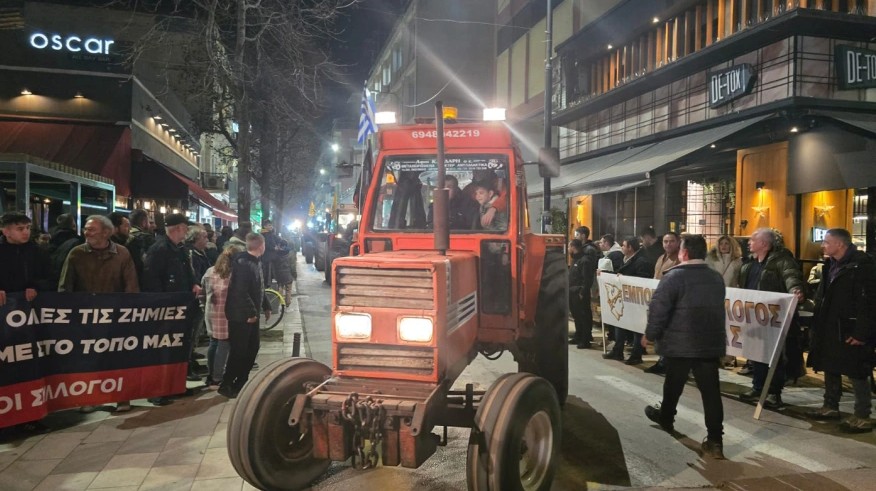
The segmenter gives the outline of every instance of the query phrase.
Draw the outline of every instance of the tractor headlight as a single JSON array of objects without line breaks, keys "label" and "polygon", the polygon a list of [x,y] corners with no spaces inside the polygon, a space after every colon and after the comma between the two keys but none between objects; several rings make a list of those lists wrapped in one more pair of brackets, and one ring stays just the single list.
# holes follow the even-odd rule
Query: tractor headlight
[{"label": "tractor headlight", "polygon": [[398,330],[400,339],[409,342],[431,342],[433,335],[433,322],[431,319],[422,317],[404,317],[400,319]]},{"label": "tractor headlight", "polygon": [[335,327],[337,336],[341,338],[350,339],[366,339],[370,338],[372,329],[370,315],[362,314],[338,313],[335,317]]}]

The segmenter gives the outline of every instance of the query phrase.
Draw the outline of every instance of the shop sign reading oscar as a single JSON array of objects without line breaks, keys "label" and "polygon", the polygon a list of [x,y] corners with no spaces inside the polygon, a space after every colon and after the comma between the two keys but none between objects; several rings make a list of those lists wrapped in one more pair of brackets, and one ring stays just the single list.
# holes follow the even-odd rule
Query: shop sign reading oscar
[{"label": "shop sign reading oscar", "polygon": [[74,34],[59,34],[55,33],[49,34],[41,32],[34,32],[28,38],[30,46],[38,50],[44,50],[63,51],[75,54],[78,53],[86,53],[92,55],[110,55],[110,47],[114,44],[114,40],[95,36],[81,36]]},{"label": "shop sign reading oscar", "polygon": [[837,45],[835,49],[835,63],[837,80],[840,89],[850,89],[871,88],[876,87],[876,51],[845,45]]},{"label": "shop sign reading oscar", "polygon": [[719,107],[750,93],[754,87],[755,79],[754,68],[749,64],[741,64],[717,71],[710,71],[708,74],[709,86],[709,107],[714,108]]}]

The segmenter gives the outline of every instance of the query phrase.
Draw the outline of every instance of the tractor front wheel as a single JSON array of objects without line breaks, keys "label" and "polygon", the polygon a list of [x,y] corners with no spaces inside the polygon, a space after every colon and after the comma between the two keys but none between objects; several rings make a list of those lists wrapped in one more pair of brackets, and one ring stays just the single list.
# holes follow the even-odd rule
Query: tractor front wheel
[{"label": "tractor front wheel", "polygon": [[311,359],[301,358],[277,360],[262,369],[248,382],[240,393],[229,420],[227,434],[227,448],[232,465],[241,477],[255,487],[265,490],[297,490],[305,488],[328,468],[331,461],[313,458],[311,432],[299,425],[289,426],[288,420],[296,395],[303,393],[307,383],[320,383],[332,373],[328,367]]},{"label": "tractor front wheel", "polygon": [[559,459],[560,447],[561,412],[553,387],[544,379],[527,373],[502,375],[486,393],[478,409],[467,452],[467,482],[469,491],[545,491],[550,489]]}]

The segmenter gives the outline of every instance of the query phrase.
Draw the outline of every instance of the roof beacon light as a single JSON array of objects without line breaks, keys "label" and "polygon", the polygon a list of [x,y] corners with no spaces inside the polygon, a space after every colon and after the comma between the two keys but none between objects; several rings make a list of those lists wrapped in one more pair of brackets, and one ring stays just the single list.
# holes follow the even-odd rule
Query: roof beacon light
[{"label": "roof beacon light", "polygon": [[374,116],[374,123],[378,125],[387,124],[396,124],[396,117],[395,112],[391,111],[383,111],[381,112],[376,112]]},{"label": "roof beacon light", "polygon": [[450,120],[456,120],[458,116],[458,108],[451,106],[443,106],[442,116],[445,121]]},{"label": "roof beacon light", "polygon": [[484,108],[483,113],[483,121],[506,121],[506,108]]}]

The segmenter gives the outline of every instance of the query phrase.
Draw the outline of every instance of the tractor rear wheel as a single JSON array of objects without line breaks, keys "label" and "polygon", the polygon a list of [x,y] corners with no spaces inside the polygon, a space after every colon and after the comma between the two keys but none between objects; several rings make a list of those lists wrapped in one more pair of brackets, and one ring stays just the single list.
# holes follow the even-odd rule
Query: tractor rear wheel
[{"label": "tractor rear wheel", "polygon": [[328,241],[318,242],[316,243],[314,259],[313,263],[317,271],[322,272],[325,270],[326,260],[328,253]]},{"label": "tractor rear wheel", "polygon": [[542,491],[550,489],[560,455],[561,411],[553,388],[545,379],[525,373],[502,375],[487,391],[478,409],[467,452],[467,485],[469,491]]},{"label": "tractor rear wheel", "polygon": [[522,340],[520,345],[521,355],[518,359],[518,370],[535,374],[549,381],[554,388],[560,405],[564,405],[568,392],[568,361],[569,357],[568,346],[568,281],[565,257],[561,248],[549,248],[546,252],[536,310],[535,321],[537,334],[534,338]]},{"label": "tractor rear wheel", "polygon": [[311,359],[301,358],[277,360],[262,369],[248,382],[240,393],[229,420],[227,434],[227,448],[232,465],[241,477],[256,488],[267,490],[296,490],[305,488],[328,468],[330,460],[314,459],[312,453],[312,437],[308,429],[289,425],[288,420],[296,395],[305,392],[305,383],[320,383],[332,373],[328,367]]}]

